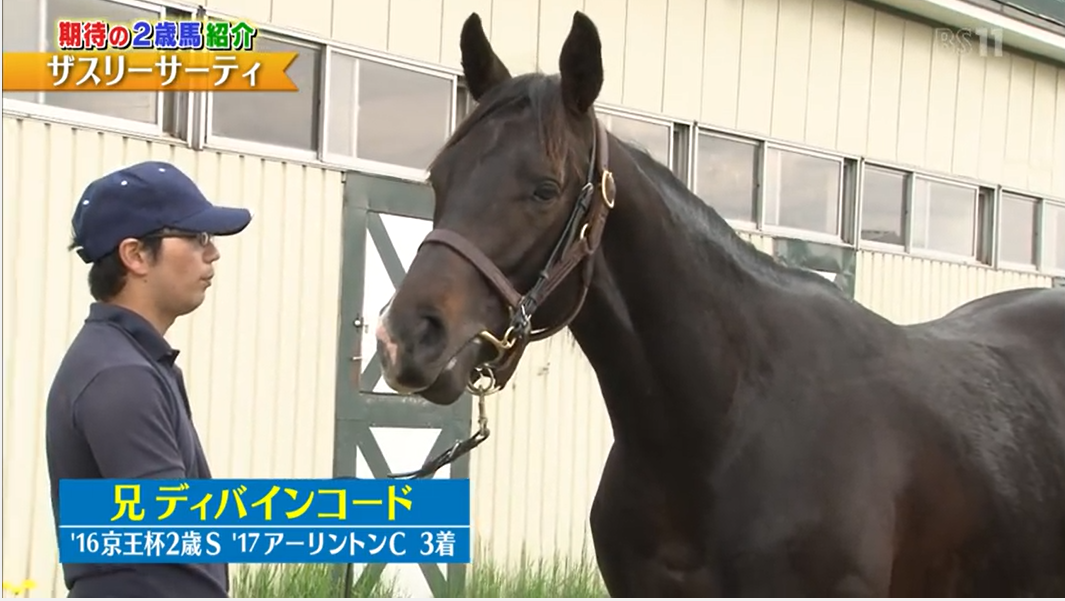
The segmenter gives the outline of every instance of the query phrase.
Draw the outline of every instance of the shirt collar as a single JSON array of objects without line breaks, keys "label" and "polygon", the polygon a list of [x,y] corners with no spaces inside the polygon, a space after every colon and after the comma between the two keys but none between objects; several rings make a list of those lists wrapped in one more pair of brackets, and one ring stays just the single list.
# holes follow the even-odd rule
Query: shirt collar
[{"label": "shirt collar", "polygon": [[141,315],[131,310],[115,305],[105,303],[95,302],[90,305],[89,315],[85,322],[108,322],[121,328],[131,335],[152,357],[159,361],[172,364],[180,352],[172,347],[164,337]]}]

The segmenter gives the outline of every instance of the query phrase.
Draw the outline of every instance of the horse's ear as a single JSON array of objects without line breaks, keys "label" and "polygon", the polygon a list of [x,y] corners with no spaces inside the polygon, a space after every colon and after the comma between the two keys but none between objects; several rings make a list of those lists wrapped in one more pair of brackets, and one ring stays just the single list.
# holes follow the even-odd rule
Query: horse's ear
[{"label": "horse's ear", "polygon": [[461,61],[467,86],[474,100],[479,101],[482,96],[496,85],[510,79],[511,75],[494,51],[484,32],[479,15],[475,11],[467,18],[462,29],[460,41]]},{"label": "horse's ear", "polygon": [[559,63],[563,99],[568,109],[577,114],[584,114],[595,101],[600,93],[604,79],[601,41],[596,27],[589,17],[577,10],[573,17],[571,29],[564,43],[560,54]]}]

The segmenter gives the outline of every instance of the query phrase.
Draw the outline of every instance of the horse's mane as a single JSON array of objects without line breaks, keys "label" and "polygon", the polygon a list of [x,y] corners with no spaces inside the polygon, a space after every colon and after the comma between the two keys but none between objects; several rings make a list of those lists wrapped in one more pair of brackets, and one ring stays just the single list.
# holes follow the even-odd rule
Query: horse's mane
[{"label": "horse's mane", "polygon": [[[658,189],[664,202],[674,216],[678,228],[687,234],[696,251],[717,248],[735,258],[740,265],[764,278],[782,283],[800,280],[828,287],[837,292],[839,288],[819,275],[810,271],[785,265],[742,238],[716,211],[693,192],[668,168],[639,146],[608,133],[609,137],[625,148],[638,169]],[[549,159],[555,164],[560,176],[585,177],[580,167],[583,155],[574,151],[570,120],[562,101],[559,75],[532,72],[510,78],[496,86],[482,97],[472,112],[459,124],[430,165],[429,170],[433,169],[443,152],[461,141],[474,129],[493,117],[527,108],[536,120],[539,141]],[[692,260],[710,260],[709,252],[692,252]]]},{"label": "horse's mane", "polygon": [[[657,160],[646,150],[635,144],[615,137],[617,141],[629,154],[633,162],[660,193],[663,201],[674,216],[677,225],[697,247],[704,248],[711,245],[727,253],[751,271],[779,282],[793,282],[795,278],[828,287],[836,292],[841,292],[838,287],[814,272],[782,263],[770,255],[761,251],[750,242],[740,237],[719,213],[688,188],[675,174],[672,170]],[[693,260],[707,257],[707,253],[693,253]]]}]

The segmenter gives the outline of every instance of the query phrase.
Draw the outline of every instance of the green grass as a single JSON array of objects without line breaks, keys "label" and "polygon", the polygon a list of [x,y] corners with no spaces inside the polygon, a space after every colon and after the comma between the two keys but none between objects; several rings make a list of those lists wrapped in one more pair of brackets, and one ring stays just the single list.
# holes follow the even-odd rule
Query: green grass
[{"label": "green grass", "polygon": [[[456,597],[497,598],[603,598],[608,597],[593,559],[584,553],[575,559],[559,556],[548,559],[532,559],[523,551],[515,565],[499,565],[489,560],[475,560],[467,572],[465,591],[450,595]],[[235,566],[231,598],[330,598],[340,596],[342,585],[336,578],[337,566],[326,564],[300,564],[278,565],[269,564],[261,566]],[[405,591],[398,590],[393,582],[379,582],[354,591],[351,597],[364,598],[407,597]],[[477,557],[489,557],[486,552]]]},{"label": "green grass", "polygon": [[[231,598],[335,598],[340,596],[343,588],[342,581],[337,579],[338,566],[331,564],[264,564],[233,566],[234,572],[230,594]],[[388,582],[378,582],[371,586],[354,590],[351,596],[358,598],[387,598],[397,596],[394,586]]]},{"label": "green grass", "polygon": [[548,559],[538,558],[534,560],[523,551],[515,567],[498,566],[490,561],[475,561],[467,577],[465,595],[458,596],[485,598],[607,598],[607,594],[594,561],[584,553],[577,559],[559,556]]}]

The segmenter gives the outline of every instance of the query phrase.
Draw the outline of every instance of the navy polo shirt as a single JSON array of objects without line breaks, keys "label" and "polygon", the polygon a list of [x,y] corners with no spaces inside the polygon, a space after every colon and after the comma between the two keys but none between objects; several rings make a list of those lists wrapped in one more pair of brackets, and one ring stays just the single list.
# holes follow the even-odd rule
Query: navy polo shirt
[{"label": "navy polo shirt", "polygon": [[[57,537],[66,534],[58,530],[58,486],[61,479],[92,478],[116,478],[195,479],[212,477],[194,425],[180,369],[174,363],[178,354],[145,318],[127,309],[110,304],[94,303],[84,324],[60,364],[48,396],[46,419],[46,448]],[[72,597],[228,597],[228,567],[224,564],[64,564],[65,583]]]}]

